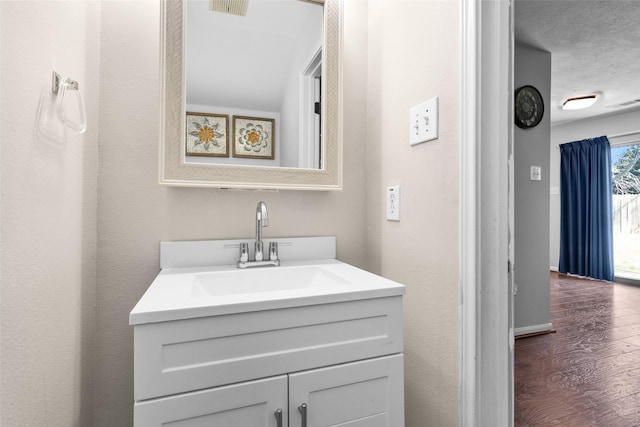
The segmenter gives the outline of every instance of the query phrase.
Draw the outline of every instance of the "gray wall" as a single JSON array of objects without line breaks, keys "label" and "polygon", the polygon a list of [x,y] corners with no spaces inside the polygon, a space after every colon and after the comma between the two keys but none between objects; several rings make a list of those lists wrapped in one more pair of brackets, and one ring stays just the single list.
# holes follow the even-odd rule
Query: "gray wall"
[{"label": "gray wall", "polygon": [[[514,125],[514,177],[515,181],[514,198],[514,249],[515,283],[518,289],[514,304],[514,311],[516,334],[524,332],[534,332],[547,329],[550,321],[549,304],[549,215],[550,127],[549,112],[545,111],[542,121],[538,126],[528,129],[521,129]],[[515,63],[514,88],[529,85],[536,87],[542,95],[547,109],[550,101],[551,67],[551,53],[520,46],[516,46],[515,55]],[[542,170],[542,181],[533,181],[529,180],[530,166],[540,166]]]}]

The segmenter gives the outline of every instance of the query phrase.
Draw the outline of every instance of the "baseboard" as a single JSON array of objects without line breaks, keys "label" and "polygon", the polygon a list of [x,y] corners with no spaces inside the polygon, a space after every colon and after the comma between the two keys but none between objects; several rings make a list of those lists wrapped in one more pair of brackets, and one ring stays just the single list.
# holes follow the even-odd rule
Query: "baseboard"
[{"label": "baseboard", "polygon": [[547,324],[532,325],[523,327],[515,328],[514,333],[515,337],[523,336],[536,335],[555,332],[552,323],[545,323]]},{"label": "baseboard", "polygon": [[557,272],[559,271],[559,267],[555,266],[550,266],[550,271]]},{"label": "baseboard", "polygon": [[636,278],[624,276],[624,275],[620,276],[616,275],[614,280],[616,283],[620,283],[629,285],[640,286],[640,280]]}]

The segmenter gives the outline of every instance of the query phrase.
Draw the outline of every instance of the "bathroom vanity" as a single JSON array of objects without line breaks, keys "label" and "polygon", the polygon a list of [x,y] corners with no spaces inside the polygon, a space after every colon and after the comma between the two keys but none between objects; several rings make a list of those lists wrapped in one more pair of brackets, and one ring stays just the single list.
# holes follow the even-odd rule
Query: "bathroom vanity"
[{"label": "bathroom vanity", "polygon": [[134,328],[134,348],[135,392],[134,423],[136,427],[174,426],[255,427],[377,426],[400,427],[404,425],[402,299],[405,289],[402,285],[344,263],[335,259],[335,237],[264,240],[278,243],[281,262],[279,266],[240,270],[236,265],[240,241],[162,242],[161,247],[161,272],[130,314],[130,323]]}]

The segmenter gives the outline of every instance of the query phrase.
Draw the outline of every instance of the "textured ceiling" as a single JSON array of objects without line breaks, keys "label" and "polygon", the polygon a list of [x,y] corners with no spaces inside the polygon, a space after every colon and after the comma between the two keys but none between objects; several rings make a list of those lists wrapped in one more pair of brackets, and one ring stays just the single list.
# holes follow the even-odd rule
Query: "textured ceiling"
[{"label": "textured ceiling", "polygon": [[[552,125],[595,116],[619,113],[640,107],[640,0],[515,0],[515,40],[519,43],[551,52],[552,66],[551,100],[545,109],[550,113]],[[593,106],[585,110],[565,111],[560,108],[566,98],[597,93],[599,98]],[[635,100],[639,102],[625,107],[619,105]]]}]

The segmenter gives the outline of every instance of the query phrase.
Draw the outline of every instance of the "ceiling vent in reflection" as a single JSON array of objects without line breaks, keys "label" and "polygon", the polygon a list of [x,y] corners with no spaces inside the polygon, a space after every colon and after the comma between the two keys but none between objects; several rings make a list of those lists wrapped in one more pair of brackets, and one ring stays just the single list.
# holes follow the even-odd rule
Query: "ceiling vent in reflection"
[{"label": "ceiling vent in reflection", "polygon": [[226,13],[241,16],[246,16],[248,5],[249,0],[210,0],[210,8],[212,11]]},{"label": "ceiling vent in reflection", "polygon": [[624,102],[623,102],[619,104],[607,105],[607,107],[612,108],[620,108],[627,107],[640,104],[640,99],[636,99]]}]

